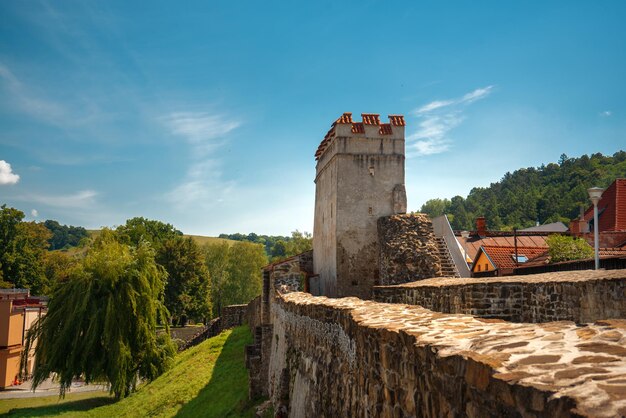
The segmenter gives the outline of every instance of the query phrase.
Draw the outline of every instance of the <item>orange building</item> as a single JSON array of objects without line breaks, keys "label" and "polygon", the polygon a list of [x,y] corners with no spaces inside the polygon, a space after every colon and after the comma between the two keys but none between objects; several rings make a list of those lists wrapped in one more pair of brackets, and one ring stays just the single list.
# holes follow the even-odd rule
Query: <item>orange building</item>
[{"label": "orange building", "polygon": [[[23,351],[27,332],[35,321],[44,316],[47,310],[45,299],[30,297],[28,289],[0,289],[0,389],[13,385],[17,380],[19,373],[21,356]],[[27,359],[26,371],[29,376],[32,372],[33,362],[32,353]]]}]

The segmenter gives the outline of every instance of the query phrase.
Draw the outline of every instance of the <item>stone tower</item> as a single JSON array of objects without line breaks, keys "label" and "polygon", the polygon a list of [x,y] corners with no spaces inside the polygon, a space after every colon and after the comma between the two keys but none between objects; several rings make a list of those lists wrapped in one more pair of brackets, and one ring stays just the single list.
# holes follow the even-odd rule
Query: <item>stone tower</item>
[{"label": "stone tower", "polygon": [[334,122],[316,152],[316,197],[313,241],[314,255],[314,272],[319,276],[317,289],[320,294],[332,297],[356,296],[369,299],[372,286],[378,284],[379,276],[378,264],[377,221],[379,217],[406,212],[406,195],[404,183],[405,142],[404,138],[405,124],[403,116],[389,115],[389,123],[380,123],[379,114],[362,114],[362,122],[353,122],[351,113],[345,113]]}]

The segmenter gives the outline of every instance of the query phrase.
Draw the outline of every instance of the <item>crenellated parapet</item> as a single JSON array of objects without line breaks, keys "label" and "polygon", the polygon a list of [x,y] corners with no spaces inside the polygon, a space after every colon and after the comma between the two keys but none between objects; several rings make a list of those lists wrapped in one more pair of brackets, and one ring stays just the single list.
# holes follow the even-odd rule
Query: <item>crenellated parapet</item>
[{"label": "crenellated parapet", "polygon": [[398,139],[404,139],[404,131],[405,125],[404,116],[400,115],[388,115],[389,123],[381,123],[379,114],[367,113],[361,114],[362,121],[358,122],[353,120],[351,112],[345,112],[335,121],[321,142],[315,154],[316,160],[319,160],[334,139],[338,137],[346,137],[369,138],[374,139],[386,137]]}]

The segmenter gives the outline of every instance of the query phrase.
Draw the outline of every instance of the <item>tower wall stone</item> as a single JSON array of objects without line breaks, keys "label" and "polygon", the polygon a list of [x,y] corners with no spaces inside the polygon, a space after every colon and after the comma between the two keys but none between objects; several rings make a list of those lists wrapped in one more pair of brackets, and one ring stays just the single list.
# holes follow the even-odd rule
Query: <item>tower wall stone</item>
[{"label": "tower wall stone", "polygon": [[381,124],[377,114],[362,114],[363,122],[353,122],[351,114],[346,113],[334,123],[318,149],[316,156],[318,160],[316,171],[316,198],[313,242],[314,254],[314,272],[319,275],[320,294],[332,297],[354,296],[369,298],[373,286],[379,283],[377,228],[378,217],[406,212],[406,195],[404,185],[404,120],[402,116],[389,116],[390,123]]}]

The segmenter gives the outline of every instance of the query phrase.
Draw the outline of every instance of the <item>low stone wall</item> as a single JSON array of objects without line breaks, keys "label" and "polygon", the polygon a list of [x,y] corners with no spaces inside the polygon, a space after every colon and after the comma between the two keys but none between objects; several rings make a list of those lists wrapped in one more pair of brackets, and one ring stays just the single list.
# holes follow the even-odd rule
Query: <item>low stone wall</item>
[{"label": "low stone wall", "polygon": [[242,325],[247,317],[247,313],[248,305],[230,305],[222,308],[221,316],[213,319],[199,332],[191,339],[183,345],[179,347],[179,351],[185,350],[221,333],[223,330]]},{"label": "low stone wall", "polygon": [[438,255],[438,249],[432,229],[432,223],[426,214],[406,214],[378,218],[379,261],[380,265],[380,283],[384,285],[395,284],[441,276],[441,261]]},{"label": "low stone wall", "polygon": [[469,314],[487,318],[499,318],[514,322],[527,322],[536,323],[565,320],[569,320],[578,323],[586,323],[609,318],[626,318],[626,270],[596,271],[582,271],[559,272],[525,276],[463,279],[441,278],[425,280],[394,286],[382,286],[374,288],[373,299],[380,302],[418,305],[436,312]]},{"label": "low stone wall", "polygon": [[223,307],[221,312],[222,324],[222,328],[225,329],[232,328],[243,324],[245,319],[248,305],[246,304],[239,305],[231,305]]},{"label": "low stone wall", "polygon": [[269,355],[268,390],[277,413],[292,417],[391,417],[416,416],[427,417],[462,416],[557,417],[580,416],[612,417],[626,414],[626,321],[607,321],[581,327],[569,322],[542,324],[517,324],[468,316],[436,313],[417,306],[378,303],[354,298],[331,299],[300,293],[277,296],[272,306],[272,336],[264,340],[272,345],[265,355]]}]

